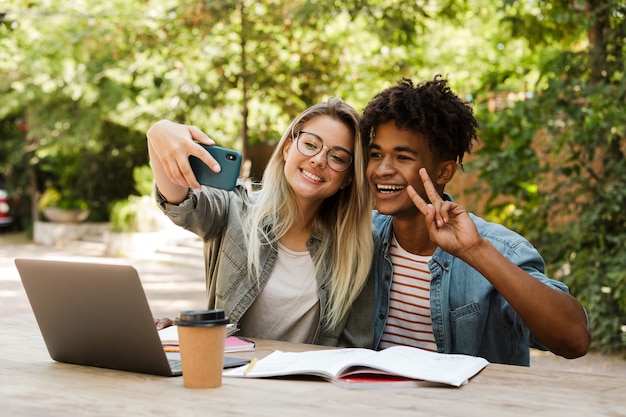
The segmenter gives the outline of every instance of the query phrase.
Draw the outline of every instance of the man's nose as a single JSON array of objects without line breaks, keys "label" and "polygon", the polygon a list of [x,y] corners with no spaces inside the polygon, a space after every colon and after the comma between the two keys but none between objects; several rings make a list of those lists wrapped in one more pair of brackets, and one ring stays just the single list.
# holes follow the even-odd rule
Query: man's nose
[{"label": "man's nose", "polygon": [[395,172],[395,166],[391,157],[385,157],[380,160],[376,170],[379,175],[388,175]]}]

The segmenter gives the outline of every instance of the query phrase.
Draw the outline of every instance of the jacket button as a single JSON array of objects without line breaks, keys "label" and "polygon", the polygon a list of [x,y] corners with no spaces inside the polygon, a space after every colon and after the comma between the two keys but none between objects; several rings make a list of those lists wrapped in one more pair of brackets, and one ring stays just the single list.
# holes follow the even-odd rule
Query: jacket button
[{"label": "jacket button", "polygon": [[383,320],[385,317],[385,315],[381,313],[379,315],[379,319]]},{"label": "jacket button", "polygon": [[392,278],[391,277],[390,275],[386,275],[385,278],[386,281],[388,281]]}]

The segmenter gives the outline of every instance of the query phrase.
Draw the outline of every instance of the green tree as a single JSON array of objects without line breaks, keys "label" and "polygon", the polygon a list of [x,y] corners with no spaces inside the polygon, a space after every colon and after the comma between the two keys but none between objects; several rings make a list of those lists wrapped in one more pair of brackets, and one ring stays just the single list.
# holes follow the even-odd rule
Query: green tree
[{"label": "green tree", "polygon": [[92,220],[106,220],[108,203],[132,192],[131,167],[147,163],[143,134],[153,122],[163,117],[200,126],[221,144],[246,150],[249,144],[275,142],[291,119],[307,106],[334,94],[348,99],[352,95],[366,101],[371,72],[383,74],[385,60],[370,60],[371,49],[380,46],[363,21],[355,21],[346,9],[338,9],[319,18],[307,12],[308,2],[250,1],[203,2],[158,0],[142,2],[84,0],[70,4],[56,0],[49,0],[44,4],[13,1],[0,29],[5,61],[0,62],[2,101],[0,119],[22,117],[28,129],[19,146],[13,146],[14,156],[0,161],[7,171],[9,160],[26,160],[31,195],[35,197],[49,184],[87,199],[92,209]]},{"label": "green tree", "polygon": [[505,20],[513,34],[527,40],[537,54],[539,75],[534,84],[534,98],[520,102],[500,113],[484,115],[485,135],[481,151],[482,179],[493,196],[500,197],[490,206],[500,218],[506,219],[513,228],[524,231],[540,246],[550,268],[566,282],[587,308],[595,347],[610,350],[624,349],[626,345],[626,256],[623,250],[626,240],[626,213],[622,208],[626,199],[626,116],[623,112],[626,92],[623,82],[625,55],[623,40],[626,36],[625,3],[619,0],[603,1],[582,1],[564,2],[537,1],[531,4],[514,2],[505,3]]},{"label": "green tree", "polygon": [[[567,1],[453,0],[407,2],[375,0],[284,1],[222,0],[77,1],[43,0],[32,2],[7,0],[0,15],[0,172],[16,192],[36,199],[47,183],[69,190],[89,200],[93,220],[107,220],[110,203],[136,193],[132,170],[147,163],[145,130],[161,117],[200,126],[220,144],[249,152],[255,144],[273,144],[293,117],[307,106],[333,95],[342,97],[360,110],[375,93],[404,76],[422,81],[438,73],[448,77],[454,89],[473,101],[484,128],[479,156],[472,164],[481,175],[480,192],[490,193],[489,215],[525,234],[543,250],[551,272],[562,277],[588,308],[596,346],[614,350],[624,346],[626,260],[621,252],[624,245],[624,134],[624,0],[571,0]],[[490,112],[492,97],[510,93],[523,100],[498,112]]]},{"label": "green tree", "polygon": [[[124,47],[128,34],[121,10],[134,10],[125,2],[108,2],[106,6],[89,8],[87,2],[75,2],[71,5],[61,2],[49,1],[44,9],[40,4],[13,2],[15,12],[6,14],[2,28],[2,50],[7,51],[7,55],[0,69],[4,75],[0,84],[3,97],[0,119],[22,117],[27,130],[20,146],[13,146],[14,156],[7,159],[23,160],[29,173],[29,195],[34,196],[32,214],[36,218],[35,199],[48,183],[66,194],[89,200],[94,220],[105,220],[107,202],[132,190],[132,181],[125,181],[126,176],[132,177],[132,165],[147,163],[145,141],[136,141],[138,133],[132,126],[118,123],[119,115],[132,92],[132,72],[128,71],[132,57]],[[125,157],[126,170],[104,172],[101,170],[121,157]],[[107,140],[114,131],[117,139],[124,138],[123,144]],[[99,15],[118,16],[110,19],[98,19]],[[123,67],[125,77],[119,76]]]}]

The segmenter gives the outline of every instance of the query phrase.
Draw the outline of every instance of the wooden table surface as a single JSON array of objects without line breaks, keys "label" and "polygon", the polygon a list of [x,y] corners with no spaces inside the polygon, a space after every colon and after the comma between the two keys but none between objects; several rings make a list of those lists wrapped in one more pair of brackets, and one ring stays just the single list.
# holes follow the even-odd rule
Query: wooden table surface
[{"label": "wooden table surface", "polygon": [[[0,416],[169,416],[318,416],[460,416],[586,416],[626,416],[626,378],[570,372],[490,364],[466,385],[459,388],[434,387],[379,389],[345,389],[320,380],[293,379],[252,379],[224,378],[222,388],[201,390],[184,388],[182,377],[168,378],[59,363],[51,361],[32,314],[0,318]],[[257,340],[257,350],[229,355],[245,357],[262,357],[275,349],[288,351],[311,350],[317,347]]]}]

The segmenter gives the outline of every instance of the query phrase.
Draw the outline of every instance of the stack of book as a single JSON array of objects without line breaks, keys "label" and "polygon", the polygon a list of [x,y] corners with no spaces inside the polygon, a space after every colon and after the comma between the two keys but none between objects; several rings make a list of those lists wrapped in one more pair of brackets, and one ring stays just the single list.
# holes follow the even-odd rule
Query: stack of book
[{"label": "stack of book", "polygon": [[[228,324],[227,327],[225,347],[225,353],[247,351],[251,351],[255,349],[255,345],[253,341],[233,335],[239,330],[234,324]],[[164,348],[166,352],[179,352],[178,326],[171,326],[158,331],[159,335]]]}]

